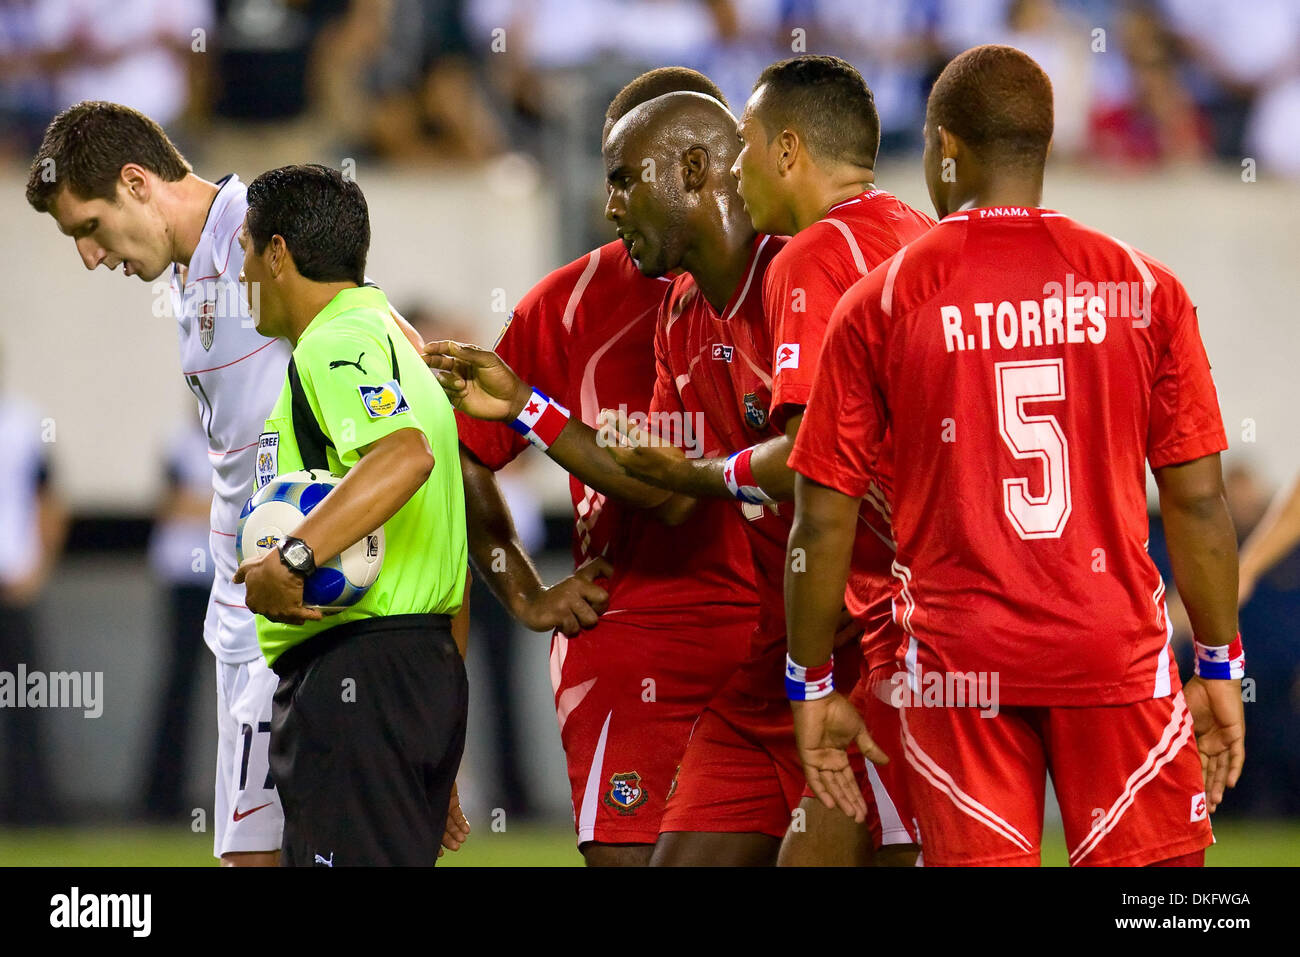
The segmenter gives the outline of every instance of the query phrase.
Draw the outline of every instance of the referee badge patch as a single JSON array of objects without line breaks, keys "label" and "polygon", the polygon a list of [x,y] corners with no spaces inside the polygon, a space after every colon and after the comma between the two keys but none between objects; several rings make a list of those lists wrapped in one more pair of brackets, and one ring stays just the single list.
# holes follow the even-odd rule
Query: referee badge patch
[{"label": "referee badge patch", "polygon": [[393,379],[382,385],[364,385],[358,386],[361,398],[368,415],[372,418],[382,418],[408,412],[410,408],[401,391],[399,384]]},{"label": "referee badge patch", "polygon": [[256,463],[255,480],[256,489],[260,489],[279,474],[278,461],[279,432],[264,432],[259,436]]}]

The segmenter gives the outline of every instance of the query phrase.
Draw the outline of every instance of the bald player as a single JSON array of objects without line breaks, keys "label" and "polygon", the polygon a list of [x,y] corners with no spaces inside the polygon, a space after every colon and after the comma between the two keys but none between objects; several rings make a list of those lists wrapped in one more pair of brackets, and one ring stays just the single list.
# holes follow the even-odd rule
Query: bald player
[{"label": "bald player", "polygon": [[[457,412],[472,555],[480,574],[515,618],[533,630],[553,631],[550,661],[556,713],[566,757],[579,848],[588,865],[645,865],[657,838],[665,799],[691,728],[703,707],[745,657],[756,614],[756,595],[741,516],[722,502],[705,503],[676,528],[664,524],[654,508],[667,496],[634,483],[594,487],[581,478],[582,467],[563,434],[546,452],[571,473],[575,575],[546,588],[517,536],[493,474],[529,447],[529,439],[499,422],[481,421]],[[644,276],[615,240],[550,273],[520,300],[497,343],[495,352],[524,380],[590,426],[604,406],[649,411],[655,378],[654,341],[656,318],[670,280]],[[668,66],[633,79],[609,104],[604,134],[630,110],[665,93],[686,90],[723,97],[711,80],[694,70]]]},{"label": "bald player", "polygon": [[[1032,58],[1009,46],[981,46],[957,56],[938,77],[927,105],[924,170],[940,223],[853,287],[834,310],[819,371],[790,462],[798,473],[792,555],[801,550],[809,573],[787,576],[790,655],[809,669],[829,659],[858,509],[885,434],[893,434],[896,620],[905,632],[905,680],[898,685],[908,777],[927,865],[1038,865],[1047,773],[1053,778],[1072,866],[1200,866],[1212,837],[1208,815],[1238,778],[1244,757],[1241,682],[1244,666],[1236,620],[1237,558],[1219,463],[1226,439],[1193,304],[1169,268],[1124,243],[1039,206],[1053,123],[1051,82]],[[1174,574],[1196,635],[1197,675],[1183,689],[1171,652],[1163,583],[1147,551],[1145,466],[1155,471]],[[1096,294],[1114,283],[1147,290],[1136,302]],[[822,789],[843,795],[853,782],[844,772]]]},{"label": "bald player", "polygon": [[[660,97],[631,111],[610,130],[604,151],[610,193],[606,211],[641,274],[654,277],[685,270],[672,284],[659,315],[655,346],[657,376],[646,430],[660,441],[671,441],[665,423],[703,422],[698,454],[709,459],[780,434],[769,422],[771,342],[762,310],[762,275],[784,240],[756,233],[739,199],[730,169],[737,155],[736,118],[718,100],[698,94],[678,93]],[[746,664],[701,716],[692,733],[665,815],[652,863],[772,864],[802,785],[780,682],[783,636],[780,579],[789,519],[758,503],[734,501],[733,506],[744,517],[759,586],[759,619]],[[454,403],[471,415],[501,419],[524,416],[517,427],[554,429],[555,412],[493,355],[447,343],[440,376]],[[633,481],[602,447],[616,438],[569,419],[561,437],[581,445],[585,483],[599,489]],[[725,798],[712,800],[707,792],[715,775],[724,780]],[[785,723],[768,721],[768,700],[775,694]],[[726,720],[713,714],[722,696],[735,707]],[[749,693],[756,679],[765,685],[762,695]],[[680,550],[700,547],[683,538]],[[769,668],[774,645],[782,649]]]},{"label": "bald player", "polygon": [[[928,216],[911,208],[875,183],[874,166],[881,135],[873,95],[856,69],[837,57],[806,55],[771,64],[760,75],[737,127],[741,150],[731,170],[756,230],[795,236],[773,260],[763,279],[764,310],[773,347],[763,363],[771,379],[770,420],[783,434],[721,458],[690,460],[674,447],[612,448],[611,453],[630,473],[660,487],[700,497],[731,497],[737,484],[751,486],[766,502],[792,502],[795,473],[786,465],[818,367],[824,330],[839,297],[856,281],[934,224]],[[852,703],[892,762],[878,767],[852,754],[866,810],[861,821],[815,799],[809,788],[801,801],[803,814],[787,835],[780,863],[837,865],[870,864],[876,849],[890,848],[878,857],[911,866],[916,856],[911,810],[905,795],[897,711],[889,706],[887,690],[901,633],[889,621],[892,544],[888,520],[888,468],[883,462],[858,518],[876,534],[857,537],[853,578],[845,602],[862,628],[863,680],[852,687]],[[807,774],[815,775],[823,760],[837,761],[839,752],[825,752],[820,742],[810,742],[801,757]],[[809,708],[850,708],[848,699],[832,690],[833,699],[793,703],[795,721]],[[741,481],[727,476],[747,471],[751,478]],[[885,687],[884,699],[867,691]]]}]

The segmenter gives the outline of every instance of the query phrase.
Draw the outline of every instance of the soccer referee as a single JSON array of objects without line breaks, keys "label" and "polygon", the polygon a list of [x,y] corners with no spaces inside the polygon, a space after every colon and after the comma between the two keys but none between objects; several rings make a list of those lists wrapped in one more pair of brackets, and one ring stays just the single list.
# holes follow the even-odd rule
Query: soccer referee
[{"label": "soccer referee", "polygon": [[[381,290],[362,284],[370,233],[367,204],[357,184],[322,166],[291,166],[266,172],[248,186],[248,213],[239,236],[251,313],[261,335],[287,338],[293,350],[284,385],[259,441],[255,488],[280,474],[311,467],[346,477],[277,549],[239,567],[264,656],[279,678],[271,720],[270,769],[285,808],[282,864],[434,865],[466,734],[467,686],[463,663],[450,634],[450,618],[462,604],[467,552],[462,483],[453,410],[419,356],[394,322]],[[303,581],[313,570],[382,525],[387,548],[380,576],[359,603],[332,617],[303,606]]]}]

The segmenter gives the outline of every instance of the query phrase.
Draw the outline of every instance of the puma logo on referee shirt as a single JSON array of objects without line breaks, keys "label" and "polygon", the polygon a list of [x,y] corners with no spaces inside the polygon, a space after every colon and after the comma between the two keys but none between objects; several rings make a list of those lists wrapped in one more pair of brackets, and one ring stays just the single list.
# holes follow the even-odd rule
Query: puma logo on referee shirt
[{"label": "puma logo on referee shirt", "polygon": [[314,854],[314,863],[318,863],[328,867],[333,867],[334,852],[331,852],[329,859],[327,860],[319,854]]},{"label": "puma logo on referee shirt", "polygon": [[332,370],[346,365],[354,366],[363,374],[367,374],[365,370],[360,363],[364,353],[363,351],[358,357],[358,359],[354,362],[347,360],[335,360],[330,362],[329,367]]}]

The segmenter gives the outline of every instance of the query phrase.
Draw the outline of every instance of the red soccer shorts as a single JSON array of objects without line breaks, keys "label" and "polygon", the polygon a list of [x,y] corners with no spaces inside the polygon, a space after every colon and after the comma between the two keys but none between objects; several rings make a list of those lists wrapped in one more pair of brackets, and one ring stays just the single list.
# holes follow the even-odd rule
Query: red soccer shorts
[{"label": "red soccer shorts", "polygon": [[[908,793],[899,710],[890,704],[891,676],[901,672],[892,664],[876,668],[867,680],[860,680],[849,693],[849,699],[861,716],[872,738],[891,760],[882,766],[865,761],[855,743],[848,747],[849,760],[867,807],[867,823],[876,849],[889,845],[917,843],[915,817]],[[815,797],[810,787],[805,783],[802,797]]]},{"label": "red soccer shorts", "polygon": [[[790,823],[792,811],[797,807],[805,782],[794,741],[791,706],[784,696],[784,650],[751,661],[708,705],[691,734],[660,828],[665,832],[764,833],[777,838],[783,837]],[[860,658],[856,647],[848,646],[836,659],[835,680],[837,688],[849,688],[856,682]],[[757,674],[770,674],[769,694],[757,695]]]},{"label": "red soccer shorts", "polygon": [[977,707],[904,707],[901,716],[910,793],[919,821],[925,865],[1039,865],[1046,774],[1050,772],[1062,814],[1071,866],[1141,866],[1199,851],[1213,842],[1190,715],[1181,690],[1170,696],[1114,706],[1072,707],[1006,707],[986,718]]},{"label": "red soccer shorts", "polygon": [[578,845],[589,842],[654,844],[659,834],[665,799],[694,724],[704,706],[744,662],[753,630],[753,615],[686,629],[666,619],[662,628],[647,626],[647,617],[639,614],[637,624],[615,617],[602,619],[597,626],[570,640],[558,632],[553,636],[550,663],[557,715],[569,775]]}]

